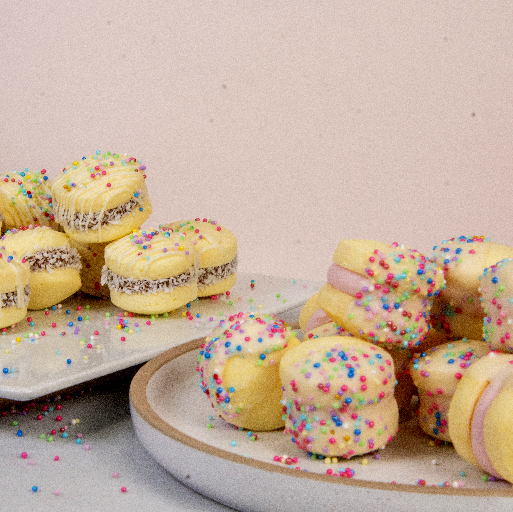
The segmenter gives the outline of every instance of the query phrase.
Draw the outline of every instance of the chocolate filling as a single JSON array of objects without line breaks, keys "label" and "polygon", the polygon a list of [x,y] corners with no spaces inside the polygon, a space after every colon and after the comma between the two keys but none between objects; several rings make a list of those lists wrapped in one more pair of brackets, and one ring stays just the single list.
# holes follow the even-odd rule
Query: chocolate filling
[{"label": "chocolate filling", "polygon": [[237,254],[233,260],[225,264],[217,266],[207,268],[203,268],[199,269],[198,276],[198,288],[202,289],[219,281],[226,278],[232,274],[236,272],[238,263],[238,258]]},{"label": "chocolate filling", "polygon": [[61,247],[59,248],[49,249],[30,254],[25,255],[25,260],[30,264],[30,270],[34,272],[46,270],[51,272],[52,269],[59,268],[73,268],[80,270],[82,267],[81,259],[76,248],[65,248]]},{"label": "chocolate filling", "polygon": [[[11,292],[1,293],[0,296],[0,307],[2,308],[13,307],[18,305],[18,295],[16,290]],[[26,285],[24,289],[24,293],[25,305],[27,305],[29,301],[30,291],[30,285]]]},{"label": "chocolate filling", "polygon": [[142,204],[142,198],[140,195],[137,199],[133,198],[127,202],[104,212],[96,212],[90,215],[85,213],[75,213],[72,222],[70,222],[68,211],[64,210],[63,215],[61,215],[58,205],[54,199],[53,208],[58,222],[67,228],[81,231],[90,230],[94,230],[112,223],[119,222],[121,218],[131,212],[140,204]]},{"label": "chocolate filling", "polygon": [[128,294],[139,293],[147,295],[151,293],[164,292],[171,293],[175,287],[185,286],[192,282],[195,278],[195,271],[191,270],[176,276],[165,279],[153,280],[148,280],[129,278],[120,276],[113,272],[105,265],[102,269],[101,280],[102,285],[107,285],[109,289]]}]

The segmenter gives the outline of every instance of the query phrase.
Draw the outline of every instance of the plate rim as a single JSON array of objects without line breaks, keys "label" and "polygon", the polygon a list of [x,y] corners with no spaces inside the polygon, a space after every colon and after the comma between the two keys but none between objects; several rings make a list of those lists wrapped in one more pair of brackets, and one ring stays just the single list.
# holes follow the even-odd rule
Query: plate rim
[{"label": "plate rim", "polygon": [[230,462],[240,464],[268,472],[281,474],[289,477],[312,480],[330,484],[364,488],[379,491],[451,496],[464,496],[486,498],[513,498],[513,485],[510,490],[496,489],[477,489],[445,487],[420,486],[369,481],[349,478],[336,478],[332,476],[296,470],[262,461],[253,459],[215,447],[194,438],[177,429],[168,423],[157,414],[151,406],[147,398],[147,387],[152,377],[165,365],[186,354],[200,349],[206,337],[201,337],[187,342],[170,349],[155,357],[143,365],[132,379],[129,390],[129,399],[130,403],[140,418],[160,433],[173,440],[196,450]]}]

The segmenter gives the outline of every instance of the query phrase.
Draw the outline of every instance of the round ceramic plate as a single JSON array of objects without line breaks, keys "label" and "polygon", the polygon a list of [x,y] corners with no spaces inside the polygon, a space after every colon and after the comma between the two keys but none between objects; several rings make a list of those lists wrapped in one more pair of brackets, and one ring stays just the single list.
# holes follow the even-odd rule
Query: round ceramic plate
[{"label": "round ceramic plate", "polygon": [[[407,413],[400,425],[400,432],[386,448],[374,454],[328,464],[297,449],[289,437],[280,431],[258,433],[255,441],[247,431],[237,429],[216,416],[209,402],[199,388],[196,367],[198,352],[203,339],[198,339],[172,349],[154,358],[142,367],[132,381],[130,391],[131,414],[137,435],[149,453],[176,478],[189,487],[214,500],[239,510],[263,511],[334,510],[343,507],[350,510],[367,510],[370,505],[380,510],[435,510],[440,507],[453,511],[483,510],[487,507],[513,507],[513,492],[510,483],[483,481],[483,473],[459,457],[451,445],[437,445],[419,429],[415,415]],[[337,476],[348,468],[355,472],[352,478]],[[421,479],[426,485],[418,485]]]}]

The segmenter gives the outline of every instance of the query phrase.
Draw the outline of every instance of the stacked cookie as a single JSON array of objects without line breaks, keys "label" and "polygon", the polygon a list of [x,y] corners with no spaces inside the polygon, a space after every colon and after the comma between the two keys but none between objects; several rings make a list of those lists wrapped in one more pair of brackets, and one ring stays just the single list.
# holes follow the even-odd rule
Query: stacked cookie
[{"label": "stacked cookie", "polygon": [[[40,309],[54,304],[80,290],[101,297],[111,297],[113,303],[130,311],[145,314],[166,312],[184,305],[197,297],[207,297],[227,292],[235,284],[237,264],[237,241],[232,232],[213,221],[205,219],[186,220],[143,231],[138,228],[149,218],[152,210],[145,181],[146,166],[136,158],[115,153],[97,151],[92,155],[80,158],[64,168],[52,185],[44,170],[39,173],[15,172],[0,176],[0,224],[7,233],[4,241],[7,253],[20,255],[31,261],[31,284],[33,292],[28,309]],[[53,227],[57,231],[43,231],[41,227]]]},{"label": "stacked cookie", "polygon": [[394,395],[395,378],[393,362],[386,351],[355,337],[337,336],[327,336],[305,341],[299,346],[288,351],[281,360],[280,375],[283,386],[283,403],[285,410],[285,433],[292,435],[292,440],[297,447],[308,452],[330,457],[334,456],[348,458],[384,447],[396,433],[398,428],[398,408]]}]

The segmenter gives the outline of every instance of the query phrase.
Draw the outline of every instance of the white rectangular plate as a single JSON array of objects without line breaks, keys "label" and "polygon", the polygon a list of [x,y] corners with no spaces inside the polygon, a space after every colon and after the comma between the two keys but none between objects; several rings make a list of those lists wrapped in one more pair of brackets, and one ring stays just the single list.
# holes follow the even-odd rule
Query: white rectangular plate
[{"label": "white rectangular plate", "polygon": [[288,321],[297,320],[300,307],[320,289],[323,283],[290,279],[270,276],[238,273],[236,283],[229,295],[224,294],[215,299],[208,298],[198,299],[168,315],[149,316],[128,314],[110,302],[83,295],[75,295],[63,302],[61,306],[47,311],[31,311],[25,320],[2,331],[0,337],[0,398],[23,401],[30,400],[145,362],[159,354],[182,343],[207,335],[216,324],[216,320],[222,313],[254,310],[273,313]]}]

